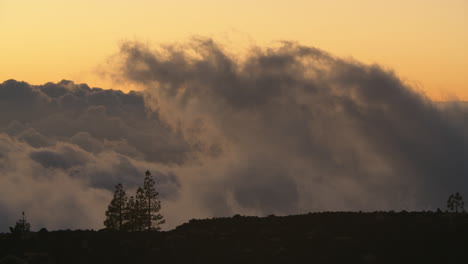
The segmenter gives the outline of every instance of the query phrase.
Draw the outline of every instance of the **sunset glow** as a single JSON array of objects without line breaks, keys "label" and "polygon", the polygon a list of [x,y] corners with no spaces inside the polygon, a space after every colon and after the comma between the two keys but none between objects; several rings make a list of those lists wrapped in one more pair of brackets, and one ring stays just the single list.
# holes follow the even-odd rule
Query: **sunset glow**
[{"label": "sunset glow", "polygon": [[464,0],[449,0],[379,1],[372,0],[354,1],[294,0],[290,1],[260,0],[255,2],[243,0],[229,1],[202,0],[198,1],[180,0],[173,1],[125,0],[102,1],[78,0],[61,1],[57,0],[0,0],[0,31],[2,38],[0,45],[0,76],[3,80],[15,79],[37,84],[65,79],[105,88],[129,89],[125,86],[114,82],[98,74],[109,57],[117,52],[122,41],[137,40],[149,43],[170,43],[186,40],[195,35],[214,38],[225,44],[238,47],[265,46],[279,40],[290,40],[325,50],[339,57],[352,58],[367,63],[376,63],[393,70],[405,81],[416,89],[424,91],[435,100],[468,99],[468,2]]}]

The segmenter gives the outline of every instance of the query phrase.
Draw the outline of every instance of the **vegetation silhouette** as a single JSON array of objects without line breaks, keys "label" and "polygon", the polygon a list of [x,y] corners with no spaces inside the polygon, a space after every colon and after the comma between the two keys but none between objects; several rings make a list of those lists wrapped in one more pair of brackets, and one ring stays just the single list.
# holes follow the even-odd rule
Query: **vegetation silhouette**
[{"label": "vegetation silhouette", "polygon": [[141,187],[139,187],[136,192],[136,197],[132,196],[130,197],[126,206],[125,217],[125,222],[124,226],[126,231],[142,231],[143,229],[144,212],[142,207],[144,198],[143,193]]},{"label": "vegetation silhouette", "polygon": [[118,183],[115,188],[114,196],[110,203],[106,212],[106,217],[104,224],[107,230],[122,231],[160,231],[160,225],[165,223],[164,217],[159,212],[161,208],[161,202],[158,198],[160,192],[157,192],[155,187],[156,183],[149,170],[146,170],[143,187],[138,187],[135,197],[131,195],[128,199],[122,184]]},{"label": "vegetation silhouette", "polygon": [[23,234],[29,232],[30,232],[30,225],[26,220],[25,214],[23,210],[22,214],[22,218],[17,221],[14,227],[9,227],[11,233],[14,234]]},{"label": "vegetation silhouette", "polygon": [[161,208],[161,202],[162,201],[158,200],[159,192],[156,191],[155,186],[155,181],[152,176],[149,170],[145,171],[145,176],[143,188],[143,194],[144,200],[143,205],[143,209],[145,213],[145,217],[144,228],[148,231],[160,231],[160,225],[165,223],[163,216],[159,212]]},{"label": "vegetation silhouette", "polygon": [[125,211],[127,204],[127,199],[126,194],[121,183],[118,183],[115,188],[114,196],[109,205],[107,210],[105,214],[106,215],[106,219],[104,222],[105,227],[109,229],[118,230],[120,231],[123,230],[123,226],[125,215]]},{"label": "vegetation silhouette", "polygon": [[466,246],[468,242],[468,216],[463,214],[453,219],[454,224],[449,223],[451,213],[421,212],[377,212],[369,213],[347,212],[330,212],[328,213],[311,213],[303,215],[258,217],[237,215],[232,217],[192,220],[170,231],[152,232],[116,232],[83,230],[65,231],[32,232],[26,236],[18,237],[0,234],[0,259],[10,255],[25,260],[30,264],[41,263],[111,263],[115,264],[126,263],[259,263],[463,263],[468,257]]},{"label": "vegetation silhouette", "polygon": [[459,192],[450,195],[448,200],[447,203],[447,207],[449,211],[449,212],[453,212],[457,214],[460,212],[463,213],[465,212],[464,205],[463,197],[461,196]]},{"label": "vegetation silhouette", "polygon": [[[119,182],[115,187],[114,195],[106,211],[105,228],[99,231],[87,230],[48,231],[44,228],[37,232],[32,232],[24,212],[14,227],[10,227],[11,234],[0,234],[0,263],[114,263],[154,263],[155,261],[177,263],[291,263],[307,262],[328,263],[457,263],[468,258],[468,215],[464,213],[464,202],[460,193],[451,194],[447,202],[448,211],[398,212],[335,212],[311,213],[304,215],[280,216],[270,215],[266,217],[244,216],[237,214],[232,217],[192,220],[169,231],[160,231],[160,225],[164,223],[164,217],[160,214],[161,204],[155,187],[156,183],[149,171],[146,171],[142,187],[138,187],[134,196],[128,198],[123,185]],[[160,232],[127,232],[129,231],[158,231]]]}]

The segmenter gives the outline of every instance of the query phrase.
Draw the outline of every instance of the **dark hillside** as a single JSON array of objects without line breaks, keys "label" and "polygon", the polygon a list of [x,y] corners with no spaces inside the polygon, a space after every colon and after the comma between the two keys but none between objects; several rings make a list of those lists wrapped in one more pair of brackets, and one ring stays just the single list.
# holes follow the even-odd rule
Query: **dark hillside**
[{"label": "dark hillside", "polygon": [[63,231],[30,233],[19,237],[3,234],[0,241],[0,258],[10,255],[26,260],[30,263],[215,263],[291,263],[302,261],[317,263],[468,263],[468,216],[438,213],[342,213],[317,213],[304,215],[280,217],[272,216],[263,218],[235,216],[231,218],[219,218],[203,220],[193,220],[168,232],[141,232],[125,233],[101,231]]}]

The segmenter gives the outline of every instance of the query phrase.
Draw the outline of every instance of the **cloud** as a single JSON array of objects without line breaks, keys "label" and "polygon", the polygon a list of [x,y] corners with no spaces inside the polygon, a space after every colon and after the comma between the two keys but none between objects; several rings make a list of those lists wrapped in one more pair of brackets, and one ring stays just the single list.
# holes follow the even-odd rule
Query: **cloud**
[{"label": "cloud", "polygon": [[36,228],[102,228],[103,214],[117,182],[123,183],[130,193],[142,184],[145,170],[150,169],[157,180],[162,199],[169,201],[177,199],[181,187],[178,177],[169,167],[188,159],[192,148],[186,140],[172,131],[172,128],[160,120],[156,112],[147,111],[142,94],[136,92],[124,93],[119,91],[90,88],[86,85],[65,81],[35,86],[26,83],[9,80],[0,85],[0,158],[0,178],[1,186],[0,199],[1,231],[6,231],[8,226],[13,224],[21,211],[25,210]]},{"label": "cloud", "polygon": [[435,103],[403,82],[393,72],[378,65],[368,65],[335,57],[321,50],[291,42],[282,42],[270,48],[253,47],[243,58],[231,55],[222,45],[210,39],[198,38],[186,43],[151,47],[135,42],[124,43],[119,54],[113,57],[111,74],[123,80],[145,87],[142,91],[125,93],[120,91],[99,89],[68,81],[35,85],[9,80],[0,85],[0,203],[1,227],[13,223],[21,210],[25,210],[34,224],[51,228],[101,228],[106,207],[116,183],[122,182],[131,193],[141,183],[144,171],[149,168],[157,179],[169,228],[195,217],[223,216],[237,213],[261,215],[298,213],[327,210],[413,210],[443,208],[449,194],[458,191],[466,194],[468,167],[466,162],[468,153],[468,106],[464,102]]},{"label": "cloud", "polygon": [[163,119],[178,120],[185,136],[192,131],[194,120],[204,125],[197,137],[206,145],[213,144],[223,147],[221,157],[204,160],[203,165],[208,169],[214,167],[220,175],[203,183],[222,189],[201,195],[202,201],[218,213],[231,213],[232,209],[260,214],[303,212],[311,210],[342,210],[423,209],[443,207],[448,194],[466,186],[468,167],[465,161],[467,157],[466,109],[450,107],[450,102],[441,107],[400,80],[393,72],[378,65],[368,65],[335,57],[323,51],[291,42],[283,42],[276,47],[266,48],[254,47],[244,59],[232,56],[218,43],[210,39],[197,38],[187,43],[162,46],[156,49],[137,42],[128,42],[122,46],[117,73],[128,80],[146,87],[147,104],[161,113]]}]

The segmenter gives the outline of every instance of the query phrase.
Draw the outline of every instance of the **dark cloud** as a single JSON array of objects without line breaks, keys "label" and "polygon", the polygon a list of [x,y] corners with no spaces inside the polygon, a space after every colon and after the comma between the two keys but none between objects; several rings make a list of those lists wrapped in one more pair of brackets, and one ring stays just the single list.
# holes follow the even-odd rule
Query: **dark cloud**
[{"label": "dark cloud", "polygon": [[[95,139],[119,142],[123,140],[129,144],[128,149],[133,148],[132,152],[139,152],[148,160],[164,163],[182,163],[192,149],[182,136],[172,132],[172,128],[159,119],[157,112],[151,112],[146,109],[142,94],[137,92],[124,93],[120,91],[91,88],[83,84],[75,84],[69,81],[62,81],[56,84],[52,83],[36,86],[32,86],[26,83],[9,80],[0,85],[0,109],[4,114],[0,116],[0,129],[9,134],[18,136],[19,133],[25,133],[20,138],[36,147],[51,145],[51,140],[59,139],[64,141],[79,140],[76,136],[85,133],[89,134],[89,140]],[[80,143],[85,144],[82,137]],[[41,136],[47,135],[47,139]]]},{"label": "dark cloud", "polygon": [[[163,46],[155,48],[132,42],[125,43],[113,62],[113,76],[145,87],[140,93],[106,90],[66,81],[35,86],[11,80],[0,85],[0,216],[5,215],[0,225],[13,222],[19,208],[26,210],[37,223],[49,227],[100,227],[115,183],[122,182],[131,193],[141,184],[145,170],[150,169],[157,180],[169,228],[193,217],[220,216],[238,213],[260,215],[297,213],[321,210],[411,210],[443,208],[449,194],[458,191],[466,194],[468,183],[468,105],[462,102],[436,103],[412,89],[392,72],[377,65],[368,65],[335,57],[323,51],[290,42],[284,42],[272,48],[253,47],[244,57],[235,57],[213,40],[200,38],[187,43]],[[58,209],[71,214],[57,215],[43,213]],[[28,195],[17,194],[25,185]]]},{"label": "dark cloud", "polygon": [[49,139],[32,128],[22,130],[20,133],[17,134],[18,139],[22,140],[23,141],[34,147],[44,147],[52,145],[54,141]]},{"label": "dark cloud", "polygon": [[221,46],[210,39],[196,39],[189,43],[164,46],[156,50],[139,43],[128,42],[122,46],[119,73],[129,80],[147,86],[146,96],[153,99],[155,109],[170,109],[168,116],[179,118],[185,131],[191,131],[191,119],[202,119],[211,128],[203,132],[205,141],[216,136],[222,138],[223,153],[229,160],[220,165],[218,160],[207,160],[204,166],[223,166],[225,176],[216,185],[224,191],[217,191],[203,200],[219,198],[214,208],[219,212],[231,212],[218,205],[223,200],[226,208],[238,207],[259,213],[275,212],[286,213],[316,210],[424,209],[444,206],[447,195],[467,185],[468,166],[464,162],[467,158],[466,109],[443,109],[421,94],[413,90],[392,72],[377,65],[367,65],[334,57],[320,50],[289,42],[281,43],[277,48],[253,48],[247,57],[241,59],[229,55]]},{"label": "dark cloud", "polygon": [[84,165],[87,161],[87,155],[80,150],[74,148],[70,146],[60,146],[59,151],[44,150],[34,151],[30,153],[31,159],[39,163],[46,168],[56,168],[67,169],[75,166]]}]

